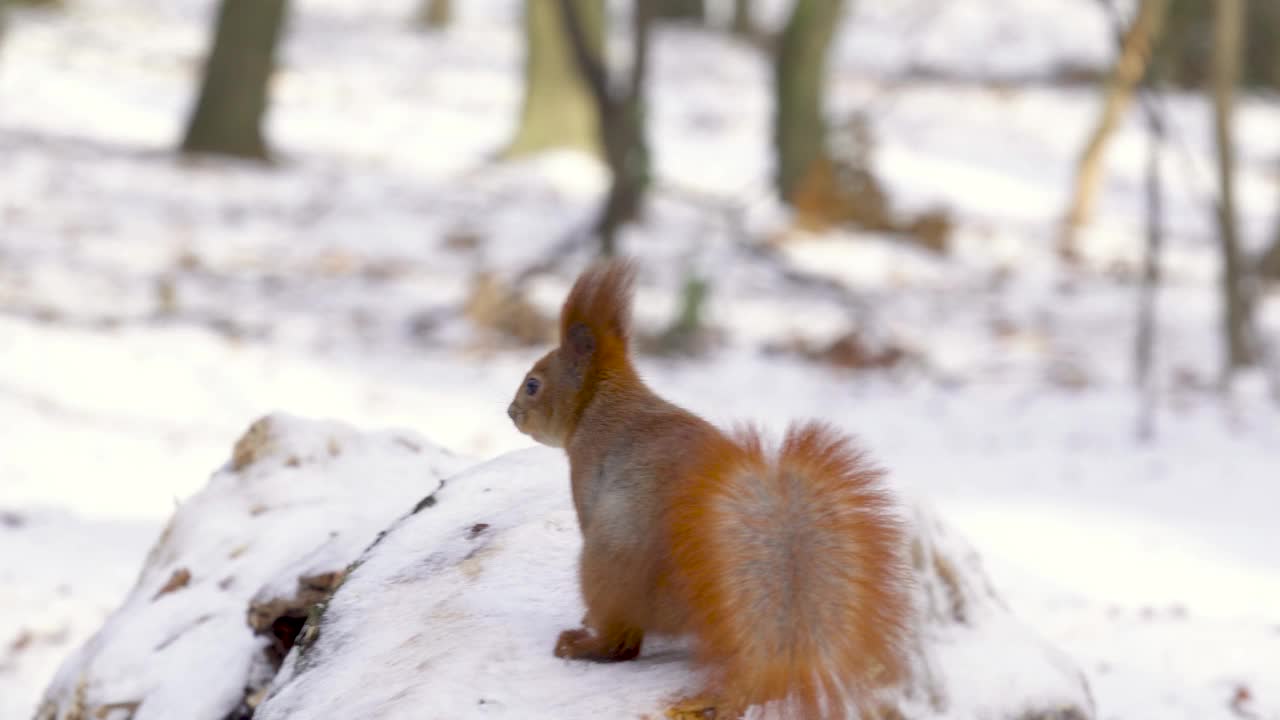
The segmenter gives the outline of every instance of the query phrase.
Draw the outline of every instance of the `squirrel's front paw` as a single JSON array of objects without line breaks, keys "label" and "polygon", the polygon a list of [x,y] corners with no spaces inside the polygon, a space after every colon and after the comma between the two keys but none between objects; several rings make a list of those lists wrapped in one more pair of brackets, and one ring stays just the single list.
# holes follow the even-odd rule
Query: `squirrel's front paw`
[{"label": "squirrel's front paw", "polygon": [[556,657],[571,659],[582,658],[584,654],[584,647],[590,643],[591,633],[583,628],[562,631],[557,641],[554,652]]}]

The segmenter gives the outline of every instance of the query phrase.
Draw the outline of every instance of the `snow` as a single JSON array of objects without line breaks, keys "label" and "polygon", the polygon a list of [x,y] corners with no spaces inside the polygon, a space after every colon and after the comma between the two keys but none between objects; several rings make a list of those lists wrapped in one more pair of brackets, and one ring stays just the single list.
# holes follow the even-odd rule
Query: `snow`
[{"label": "snow", "polygon": [[343,570],[395,518],[438,489],[443,478],[469,462],[408,433],[357,434],[351,427],[335,422],[301,422],[277,414],[258,421],[237,447],[237,458],[212,477],[207,486],[180,506],[149,553],[140,577],[122,605],[55,675],[38,712],[40,718],[66,717],[76,708],[136,704],[130,716],[138,720],[180,717],[221,718],[239,704],[245,688],[253,685],[265,644],[244,621],[250,598],[293,597],[299,577]]},{"label": "snow", "polygon": [[[659,713],[672,698],[696,690],[697,674],[690,670],[687,646],[680,640],[650,637],[639,661],[606,666],[555,659],[550,650],[558,631],[576,626],[584,611],[575,580],[576,558],[581,542],[565,479],[568,469],[561,451],[538,449],[507,454],[448,479],[430,505],[396,523],[358,563],[315,622],[312,642],[291,652],[255,716],[264,720],[342,716],[369,718],[453,718],[477,715],[518,718],[616,717]],[[925,631],[926,660],[916,670],[923,677],[906,707],[909,716],[948,718],[1007,717],[1038,709],[1089,708],[1089,701],[1071,660],[1041,642],[987,594],[981,570],[969,549],[922,508],[916,515],[928,558],[937,553],[958,566],[961,586],[953,597],[935,576],[920,583],[918,605],[926,609],[925,592],[938,594],[946,608],[961,597],[967,621],[931,618]],[[983,677],[976,682],[970,675],[974,662],[984,665]]]},{"label": "snow", "polygon": [[[1084,668],[1103,719],[1233,719],[1232,698],[1247,690],[1244,712],[1280,718],[1279,486],[1280,414],[1253,377],[1227,401],[1217,394],[1217,258],[1209,223],[1213,171],[1209,112],[1200,97],[1169,98],[1173,142],[1166,152],[1169,239],[1156,374],[1161,395],[1155,440],[1138,443],[1130,371],[1145,139],[1133,114],[1116,135],[1082,271],[1061,270],[1050,253],[1073,159],[1098,107],[1096,92],[1014,80],[1109,58],[1097,4],[1070,0],[855,2],[832,65],[832,115],[866,110],[876,139],[874,163],[897,208],[948,207],[957,221],[955,252],[938,259],[882,238],[841,231],[783,246],[781,262],[844,282],[848,302],[782,278],[777,266],[741,249],[740,240],[779,237],[784,214],[768,199],[768,65],[740,43],[683,29],[660,29],[655,54],[653,141],[660,188],[644,225],[627,231],[625,245],[642,259],[639,320],[651,330],[670,318],[676,288],[688,271],[714,273],[709,315],[729,339],[715,354],[691,360],[641,358],[641,368],[659,391],[720,423],[752,418],[778,431],[787,419],[819,415],[854,433],[974,544],[1013,612]],[[592,162],[563,152],[508,165],[492,163],[517,114],[521,52],[513,1],[467,0],[458,27],[440,36],[408,29],[412,0],[300,0],[285,45],[269,129],[282,161],[272,168],[172,156],[192,94],[213,5],[209,0],[77,0],[61,11],[14,11],[0,61],[0,519],[0,589],[0,718],[28,718],[55,669],[128,595],[147,549],[175,507],[190,502],[251,420],[275,410],[372,427],[407,427],[465,456],[488,457],[526,445],[502,414],[514,386],[540,350],[497,346],[457,314],[475,270],[515,274],[591,219],[603,177]],[[1275,220],[1278,105],[1264,96],[1243,101],[1239,119],[1241,218],[1247,248],[1261,248]],[[850,374],[759,352],[797,336],[819,344],[856,328],[918,352],[917,367]],[[535,283],[534,301],[551,312],[585,258],[580,251]],[[708,212],[688,199],[690,191],[733,199],[743,217]],[[1267,334],[1280,338],[1280,307],[1273,289],[1262,309]],[[472,234],[475,248],[450,249],[449,237]],[[976,81],[954,83],[933,76],[946,69]],[[782,3],[766,3],[765,19],[776,23]]]}]

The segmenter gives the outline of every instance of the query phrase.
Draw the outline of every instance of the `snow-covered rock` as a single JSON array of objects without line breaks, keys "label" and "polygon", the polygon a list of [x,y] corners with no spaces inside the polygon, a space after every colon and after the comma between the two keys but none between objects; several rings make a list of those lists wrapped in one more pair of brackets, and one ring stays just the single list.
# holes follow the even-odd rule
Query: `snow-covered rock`
[{"label": "snow-covered rock", "polygon": [[[551,651],[559,630],[577,626],[584,612],[574,576],[580,537],[569,496],[566,465],[560,452],[541,448],[508,454],[451,478],[430,503],[389,530],[363,557],[328,603],[312,617],[255,716],[258,720],[304,720],[333,717],[430,720],[471,717],[538,718],[660,717],[665,703],[696,685],[685,643],[658,639],[635,662],[605,665],[560,660]],[[915,654],[916,673],[895,701],[902,718],[1084,720],[1093,717],[1093,706],[1084,677],[1065,656],[1048,646],[1009,614],[991,587],[974,552],[921,503],[915,503],[912,557],[920,578],[918,604],[924,630]]]},{"label": "snow-covered rock", "polygon": [[147,557],[134,589],[96,635],[64,662],[45,694],[36,715],[39,720],[223,720],[252,702],[249,697],[269,683],[292,635],[289,626],[300,625],[308,606],[331,591],[345,569],[393,520],[436,491],[443,479],[470,462],[406,432],[360,433],[346,425],[273,415],[258,420],[236,444],[231,460],[212,477],[206,488],[180,506]]},{"label": "snow-covered rock", "polygon": [[984,720],[1085,720],[1096,715],[1093,700],[1086,678],[1070,658],[1044,641],[1011,614],[988,580],[977,553],[919,499],[914,505],[912,563],[919,580],[917,602],[921,632],[915,654],[915,676],[905,690],[901,710],[907,718],[927,717]]},{"label": "snow-covered rock", "polygon": [[[359,434],[345,426],[273,416],[257,423],[237,445],[233,458],[204,491],[180,508],[148,559],[135,590],[102,630],[64,665],[46,694],[38,720],[145,720],[152,718],[295,720],[330,718],[390,719],[659,717],[667,702],[697,684],[685,641],[655,638],[636,662],[602,665],[556,659],[550,651],[559,630],[579,625],[583,612],[575,575],[580,536],[572,508],[563,453],[543,448],[514,452],[452,475],[465,463],[406,433]],[[915,673],[883,717],[1086,720],[1094,714],[1085,680],[1071,662],[1012,618],[992,589],[974,552],[919,501],[914,506],[912,560],[920,577],[918,603],[923,629],[915,655]]]}]

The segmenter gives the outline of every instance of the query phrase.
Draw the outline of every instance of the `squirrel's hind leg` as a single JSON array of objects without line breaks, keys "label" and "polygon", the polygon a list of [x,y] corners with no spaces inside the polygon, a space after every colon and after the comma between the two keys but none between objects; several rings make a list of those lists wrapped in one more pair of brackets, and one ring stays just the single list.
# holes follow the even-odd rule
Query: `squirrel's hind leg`
[{"label": "squirrel's hind leg", "polygon": [[602,662],[619,662],[633,660],[639,655],[643,640],[643,631],[619,625],[615,625],[600,633],[584,628],[563,631],[558,638],[554,653],[557,657]]},{"label": "squirrel's hind leg", "polygon": [[598,662],[616,662],[632,660],[639,655],[644,637],[642,603],[636,601],[651,592],[639,578],[646,574],[636,572],[636,567],[643,567],[643,559],[635,556],[632,548],[619,548],[608,544],[609,537],[601,539],[584,532],[584,544],[580,562],[580,582],[587,611],[582,628],[561,632],[555,648],[556,657],[588,660]]}]

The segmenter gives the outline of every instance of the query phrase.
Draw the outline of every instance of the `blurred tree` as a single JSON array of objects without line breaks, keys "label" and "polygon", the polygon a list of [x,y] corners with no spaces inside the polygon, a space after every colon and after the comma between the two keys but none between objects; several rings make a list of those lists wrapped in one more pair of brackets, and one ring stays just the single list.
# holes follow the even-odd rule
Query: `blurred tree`
[{"label": "blurred tree", "polygon": [[1159,39],[1168,6],[1168,0],[1142,0],[1134,19],[1121,40],[1120,52],[1107,78],[1100,116],[1084,147],[1077,165],[1075,180],[1063,228],[1058,241],[1058,253],[1064,260],[1073,261],[1077,255],[1076,240],[1077,230],[1091,219],[1094,201],[1102,174],[1102,163],[1106,146],[1131,102],[1134,89],[1145,73],[1154,43]]},{"label": "blurred tree", "polygon": [[828,50],[835,32],[843,4],[842,0],[797,0],[781,37],[775,60],[775,112],[773,134],[776,166],[775,183],[780,198],[794,205],[797,193],[808,178],[823,174],[830,175],[830,155],[827,140],[828,129],[824,113],[824,91]]},{"label": "blurred tree", "polygon": [[1261,255],[1258,266],[1258,273],[1262,276],[1274,280],[1280,280],[1280,220],[1277,220],[1270,247]]},{"label": "blurred tree", "polygon": [[1253,364],[1256,359],[1251,340],[1251,300],[1240,252],[1236,219],[1234,182],[1235,158],[1232,118],[1235,88],[1240,74],[1244,18],[1243,0],[1216,0],[1211,71],[1215,136],[1217,148],[1219,191],[1217,215],[1224,267],[1222,281],[1224,316],[1223,320],[1227,363],[1224,374],[1228,378],[1237,369]]},{"label": "blurred tree", "polygon": [[[601,151],[597,109],[595,102],[576,67],[572,46],[567,38],[559,3],[546,0],[525,0],[526,57],[524,73],[524,97],[519,125],[515,136],[504,153],[508,156],[517,156],[560,147],[581,149],[598,156]],[[603,57],[605,9],[603,0],[573,0],[583,27],[585,38],[594,56]]]},{"label": "blurred tree", "polygon": [[733,34],[754,39],[760,35],[760,29],[757,24],[754,12],[754,0],[734,0],[730,29]]},{"label": "blurred tree", "polygon": [[[1188,88],[1205,88],[1211,81],[1209,73],[1214,45],[1213,36],[1215,3],[1204,0],[1171,0],[1165,37],[1157,48],[1155,62],[1171,83]],[[1275,0],[1244,0],[1245,19],[1242,39],[1243,47],[1240,81],[1247,87],[1263,87],[1280,88],[1280,3]]]},{"label": "blurred tree", "polygon": [[707,300],[710,293],[710,285],[706,279],[694,273],[688,273],[684,281],[676,315],[666,329],[653,339],[652,350],[664,354],[698,354],[708,342],[706,321],[705,317]]},{"label": "blurred tree", "polygon": [[[1148,143],[1145,191],[1146,211],[1146,244],[1138,296],[1138,316],[1134,359],[1135,375],[1140,395],[1138,434],[1140,441],[1154,438],[1158,387],[1153,369],[1158,328],[1157,307],[1163,239],[1163,193],[1160,160],[1161,151],[1164,145],[1165,126],[1161,105],[1155,101],[1144,104],[1143,113],[1148,133]],[[1154,76],[1148,73],[1146,86],[1152,95],[1158,95],[1160,87]]]},{"label": "blurred tree", "polygon": [[575,0],[560,0],[564,28],[569,40],[576,66],[595,103],[598,119],[598,134],[611,175],[611,184],[605,204],[595,228],[601,242],[602,253],[607,256],[615,253],[617,233],[621,226],[637,217],[650,181],[650,159],[647,140],[645,94],[653,4],[650,0],[634,0],[631,26],[632,50],[630,74],[625,83],[611,81],[603,53],[590,42],[583,17]]},{"label": "blurred tree", "polygon": [[65,7],[65,0],[0,0],[0,40],[2,40],[5,31],[7,20],[6,21],[7,6],[12,5],[24,5],[29,7],[42,8],[49,8],[60,9]]},{"label": "blurred tree", "polygon": [[445,28],[453,21],[453,6],[451,0],[420,0],[414,19],[414,24],[418,27],[428,30],[440,30]]},{"label": "blurred tree", "polygon": [[216,20],[213,44],[207,61],[199,98],[190,118],[181,148],[183,152],[217,153],[250,158],[267,159],[269,152],[262,135],[262,120],[268,105],[268,87],[274,64],[274,53],[282,28],[287,8],[287,0],[222,0]]},{"label": "blurred tree", "polygon": [[639,0],[643,2],[653,2],[657,5],[656,16],[665,19],[687,20],[702,23],[706,18],[705,0]]}]

